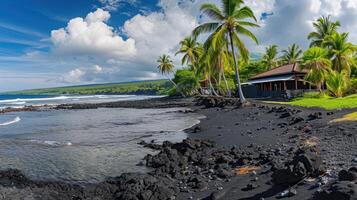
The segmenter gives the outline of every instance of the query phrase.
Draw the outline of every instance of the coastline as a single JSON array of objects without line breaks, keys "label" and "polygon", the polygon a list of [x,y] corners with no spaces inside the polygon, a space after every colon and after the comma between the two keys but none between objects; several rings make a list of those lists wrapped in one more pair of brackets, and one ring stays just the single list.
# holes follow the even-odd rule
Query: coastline
[{"label": "coastline", "polygon": [[[296,155],[311,157],[307,152],[311,150],[323,152],[313,158],[324,159],[324,162],[309,161],[315,168],[302,170],[303,175],[313,175],[313,171],[324,167],[336,173],[356,165],[353,152],[357,152],[356,135],[352,133],[357,127],[355,123],[329,124],[331,120],[342,116],[352,110],[344,110],[331,112],[320,109],[310,109],[254,103],[251,107],[243,108],[238,108],[231,103],[227,107],[222,104],[219,108],[211,105],[195,105],[194,99],[178,98],[167,98],[133,101],[96,104],[75,104],[58,106],[54,109],[95,109],[100,107],[113,108],[117,107],[148,108],[186,107],[206,116],[200,123],[186,130],[190,138],[180,143],[174,144],[166,142],[162,145],[154,145],[159,154],[145,156],[146,165],[152,168],[152,172],[145,174],[132,173],[119,176],[97,184],[74,185],[61,182],[46,182],[29,180],[17,170],[0,171],[0,194],[21,198],[32,196],[36,199],[169,199],[173,197],[180,199],[274,199],[292,185],[297,193],[288,199],[306,199],[313,198],[318,188],[307,190],[318,183],[320,175],[314,181],[298,185],[293,182],[302,177],[293,177],[290,183],[279,183],[279,175],[286,179],[289,175],[283,174],[284,166],[291,161],[296,161]],[[328,195],[328,190],[335,182],[331,175],[330,182],[320,187],[322,195]],[[249,166],[260,167],[247,173],[237,175],[240,169]],[[304,147],[304,153],[297,153]]]}]

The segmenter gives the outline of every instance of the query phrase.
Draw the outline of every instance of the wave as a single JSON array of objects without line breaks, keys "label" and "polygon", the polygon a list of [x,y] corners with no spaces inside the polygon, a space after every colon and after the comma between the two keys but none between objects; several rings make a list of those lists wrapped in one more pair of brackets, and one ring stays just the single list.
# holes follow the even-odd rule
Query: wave
[{"label": "wave", "polygon": [[21,119],[20,117],[17,117],[12,120],[4,123],[2,123],[0,125],[1,126],[5,126],[13,124],[18,122],[22,120]]},{"label": "wave", "polygon": [[51,146],[56,147],[67,146],[71,146],[74,145],[70,142],[64,142],[54,141],[48,140],[44,141],[38,140],[30,140],[31,143],[39,144],[40,145]]},{"label": "wave", "polygon": [[18,105],[21,104],[26,104],[27,102],[40,101],[47,101],[66,100],[73,100],[86,99],[95,98],[99,99],[118,98],[126,98],[135,97],[135,95],[87,95],[85,96],[61,96],[45,98],[20,98],[14,99],[0,100],[0,104],[14,104]]}]

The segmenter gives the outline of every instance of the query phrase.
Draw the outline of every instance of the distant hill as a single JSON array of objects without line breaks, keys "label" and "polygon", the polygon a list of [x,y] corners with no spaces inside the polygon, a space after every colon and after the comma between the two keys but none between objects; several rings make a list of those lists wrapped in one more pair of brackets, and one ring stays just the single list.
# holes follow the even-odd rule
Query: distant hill
[{"label": "distant hill", "polygon": [[2,94],[23,95],[54,95],[77,94],[83,95],[102,94],[125,94],[148,95],[159,95],[166,94],[168,90],[173,86],[168,80],[154,80],[152,81],[145,81],[127,82],[119,83],[97,84],[87,85],[73,86],[53,88],[38,89],[8,92]]}]

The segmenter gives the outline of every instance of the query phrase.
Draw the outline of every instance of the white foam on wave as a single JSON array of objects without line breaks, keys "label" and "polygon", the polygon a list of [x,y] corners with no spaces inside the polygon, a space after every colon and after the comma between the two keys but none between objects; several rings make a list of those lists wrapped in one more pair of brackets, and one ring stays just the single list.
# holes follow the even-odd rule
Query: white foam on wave
[{"label": "white foam on wave", "polygon": [[21,121],[21,118],[17,116],[17,117],[10,121],[3,123],[0,124],[0,126],[5,126],[13,124],[18,122]]},{"label": "white foam on wave", "polygon": [[26,102],[41,101],[47,101],[66,100],[74,100],[76,101],[80,99],[85,99],[96,98],[100,99],[115,98],[124,98],[135,97],[135,95],[88,95],[84,96],[61,96],[45,98],[20,98],[14,99],[0,100],[0,104],[11,104],[20,105],[28,103]]},{"label": "white foam on wave", "polygon": [[25,102],[26,104],[26,101],[45,101],[62,100],[68,99],[71,97],[67,96],[57,96],[59,97],[43,98],[22,98],[12,99],[4,100],[0,100],[0,104],[15,104],[21,102]]},{"label": "white foam on wave", "polygon": [[39,140],[30,140],[31,143],[36,143],[36,144],[49,146],[56,147],[67,146],[71,146],[74,145],[70,142],[63,142],[48,140],[43,141]]}]

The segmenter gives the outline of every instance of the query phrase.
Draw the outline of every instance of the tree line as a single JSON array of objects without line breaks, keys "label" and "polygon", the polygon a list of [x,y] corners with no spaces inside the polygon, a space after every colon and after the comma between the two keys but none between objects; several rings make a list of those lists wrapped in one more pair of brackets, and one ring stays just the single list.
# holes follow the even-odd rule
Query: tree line
[{"label": "tree line", "polygon": [[[247,81],[250,77],[267,70],[286,64],[293,64],[298,63],[300,67],[308,72],[305,78],[306,81],[316,86],[321,93],[326,89],[331,96],[340,97],[350,93],[356,92],[357,64],[357,47],[349,41],[348,33],[340,33],[341,22],[332,21],[330,16],[323,16],[313,23],[314,30],[307,37],[310,42],[310,47],[304,51],[296,44],[290,45],[287,49],[280,51],[277,45],[266,46],[265,53],[258,59],[252,59],[248,50],[242,38],[247,37],[258,45],[258,40],[251,30],[253,28],[259,28],[256,17],[251,9],[245,5],[243,0],[221,0],[221,5],[206,3],[201,5],[201,12],[213,20],[200,25],[193,30],[191,35],[183,39],[180,43],[180,48],[175,55],[182,55],[182,64],[185,68],[176,71],[172,82],[175,86],[171,93],[180,93],[185,96],[203,93],[202,85],[207,85],[209,95],[238,96],[242,104],[246,102],[241,85],[242,80]],[[161,74],[168,75],[174,71],[174,66],[170,56],[164,54],[157,60]],[[202,40],[203,36],[205,39],[201,44],[198,38]]]}]

